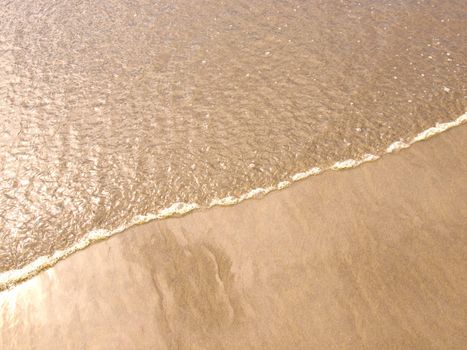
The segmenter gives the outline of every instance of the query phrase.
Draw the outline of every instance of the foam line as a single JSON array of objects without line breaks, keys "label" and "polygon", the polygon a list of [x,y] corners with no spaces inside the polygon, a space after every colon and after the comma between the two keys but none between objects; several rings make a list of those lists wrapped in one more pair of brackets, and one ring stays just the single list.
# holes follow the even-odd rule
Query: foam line
[{"label": "foam line", "polygon": [[[84,249],[92,243],[102,240],[121,232],[135,225],[146,223],[150,221],[186,214],[192,211],[203,207],[196,203],[190,203],[178,202],[155,213],[151,213],[135,216],[129,223],[121,225],[113,230],[100,229],[92,231],[87,234],[76,244],[66,249],[57,251],[52,256],[43,256],[38,258],[33,262],[20,269],[12,270],[0,273],[0,292],[32,277],[41,271],[48,268],[77,251]],[[322,169],[317,167],[313,167],[306,171],[297,173],[282,181],[276,185],[265,188],[256,188],[238,197],[230,196],[220,199],[213,199],[208,206],[203,208],[210,208],[216,206],[230,206],[251,198],[256,198],[275,190],[279,190],[288,187],[293,183],[311,176],[319,174],[327,170],[339,170],[357,167],[361,164],[379,159],[381,156],[369,154],[365,154],[361,159],[349,159],[335,162],[333,165],[326,169]],[[386,153],[382,154],[389,154],[408,147],[416,142],[424,140],[449,129],[467,122],[467,112],[454,120],[446,123],[438,123],[434,126],[423,131],[408,141],[395,141],[386,148]]]}]

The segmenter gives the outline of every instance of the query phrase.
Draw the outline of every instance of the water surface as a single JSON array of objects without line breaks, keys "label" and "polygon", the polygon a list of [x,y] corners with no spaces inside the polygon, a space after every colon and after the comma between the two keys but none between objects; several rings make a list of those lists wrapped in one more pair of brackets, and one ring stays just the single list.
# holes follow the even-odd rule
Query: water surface
[{"label": "water surface", "polygon": [[155,213],[176,203],[194,203],[202,208],[223,197],[237,198],[253,190],[292,180],[294,175],[314,167],[325,169],[339,161],[383,154],[394,141],[408,141],[422,131],[439,123],[453,120],[465,112],[467,92],[465,18],[467,7],[465,1],[242,1],[90,1],[76,0],[64,1],[0,1],[0,273],[18,269],[42,257],[78,244],[89,232],[101,229],[109,232],[132,223],[137,216]]}]

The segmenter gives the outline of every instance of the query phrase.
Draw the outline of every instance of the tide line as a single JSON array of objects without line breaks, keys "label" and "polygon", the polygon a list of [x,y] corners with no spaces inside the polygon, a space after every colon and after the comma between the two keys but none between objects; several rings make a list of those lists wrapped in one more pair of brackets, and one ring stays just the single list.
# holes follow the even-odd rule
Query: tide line
[{"label": "tide line", "polygon": [[199,205],[198,203],[192,203],[178,202],[155,213],[151,213],[135,216],[130,222],[123,224],[112,230],[100,229],[91,231],[87,234],[76,244],[66,249],[57,251],[53,255],[39,257],[34,261],[20,269],[12,270],[0,273],[0,292],[10,288],[36,275],[41,271],[54,266],[58,261],[62,260],[70,255],[87,247],[93,243],[107,238],[119,233],[135,225],[143,224],[154,220],[158,220],[174,216],[180,216],[201,208],[209,208],[217,206],[228,206],[237,204],[247,199],[256,198],[267,194],[272,191],[283,189],[288,187],[295,182],[321,173],[328,170],[340,170],[354,168],[364,163],[376,160],[382,156],[409,147],[416,142],[424,140],[443,132],[451,128],[467,122],[467,112],[454,120],[446,123],[439,123],[419,133],[409,141],[399,140],[392,143],[386,148],[386,153],[379,155],[366,154],[359,159],[349,159],[335,162],[332,166],[324,169],[317,167],[313,167],[306,171],[297,173],[285,180],[281,181],[276,185],[263,188],[255,188],[244,194],[237,197],[233,196],[229,196],[219,199],[213,199],[208,206]]}]

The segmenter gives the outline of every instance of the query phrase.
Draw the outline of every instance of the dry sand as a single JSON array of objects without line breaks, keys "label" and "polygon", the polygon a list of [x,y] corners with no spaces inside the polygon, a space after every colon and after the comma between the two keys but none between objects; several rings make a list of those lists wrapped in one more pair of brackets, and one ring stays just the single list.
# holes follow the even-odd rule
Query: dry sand
[{"label": "dry sand", "polygon": [[354,349],[465,349],[467,335],[467,126],[461,126],[409,149],[348,171],[330,172],[303,181],[259,200],[251,200],[235,206],[201,211],[183,217],[154,222],[137,227],[78,253],[21,285],[0,294],[0,349]]}]

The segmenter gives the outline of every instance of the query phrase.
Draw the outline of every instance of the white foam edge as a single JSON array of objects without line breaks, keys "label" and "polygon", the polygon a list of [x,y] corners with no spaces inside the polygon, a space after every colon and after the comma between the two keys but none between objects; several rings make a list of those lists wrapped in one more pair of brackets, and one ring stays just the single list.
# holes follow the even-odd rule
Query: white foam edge
[{"label": "white foam edge", "polygon": [[[21,268],[0,273],[0,292],[11,287],[20,282],[28,279],[43,270],[54,265],[59,261],[76,252],[85,248],[94,242],[105,239],[123,231],[135,225],[146,223],[153,220],[162,219],[177,215],[182,215],[203,207],[196,203],[191,203],[177,202],[166,208],[162,209],[156,213],[150,213],[143,215],[137,215],[128,223],[120,226],[113,230],[98,229],[91,231],[87,234],[76,244],[66,249],[57,251],[52,256],[41,256],[31,263]],[[290,176],[290,180],[286,180],[280,181],[277,185],[264,188],[257,188],[237,197],[233,196],[228,196],[221,199],[213,199],[207,208],[218,206],[227,206],[237,204],[244,200],[264,195],[274,190],[284,189],[292,184],[292,183],[323,172],[327,170],[339,170],[353,168],[363,163],[373,161],[380,158],[380,156],[369,154],[365,154],[361,159],[349,159],[336,162],[327,169],[322,169],[317,167],[313,167],[304,172],[300,172]],[[423,131],[408,141],[395,141],[386,148],[386,154],[408,147],[414,143],[424,140],[449,129],[467,122],[467,112],[450,122],[440,123]]]}]

